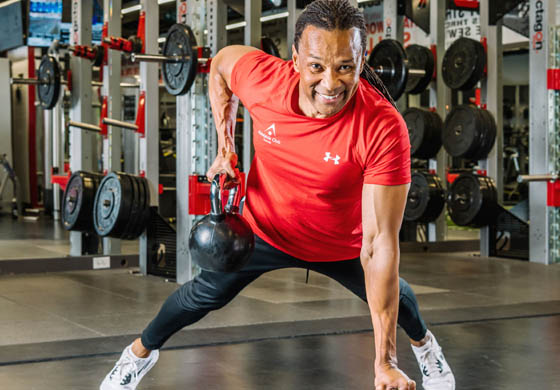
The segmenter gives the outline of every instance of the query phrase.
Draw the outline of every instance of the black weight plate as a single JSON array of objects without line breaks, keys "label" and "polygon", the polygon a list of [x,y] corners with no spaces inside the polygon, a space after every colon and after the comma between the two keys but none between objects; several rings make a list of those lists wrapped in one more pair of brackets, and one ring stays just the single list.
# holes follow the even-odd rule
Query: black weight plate
[{"label": "black weight plate", "polygon": [[280,53],[278,48],[274,42],[271,38],[265,36],[261,38],[261,50],[270,55],[280,58]]},{"label": "black weight plate", "polygon": [[130,182],[132,191],[131,192],[131,208],[130,215],[128,219],[122,235],[122,239],[134,239],[132,231],[136,229],[138,223],[142,213],[140,195],[141,197],[139,186],[140,188],[139,182],[137,181],[135,176],[130,175],[126,175]]},{"label": "black weight plate", "polygon": [[486,55],[484,47],[479,41],[467,38],[458,38],[447,50],[443,58],[442,71],[442,76],[446,84],[449,88],[461,90],[471,90],[484,75],[484,69],[486,62]]},{"label": "black weight plate", "polygon": [[497,193],[495,185],[492,179],[483,176],[467,173],[459,176],[452,184],[448,195],[448,208],[451,219],[459,226],[469,226],[478,228],[489,225],[495,219],[496,213]]},{"label": "black weight plate", "polygon": [[483,120],[484,126],[483,141],[480,150],[481,150],[479,159],[483,159],[487,158],[490,152],[494,146],[497,134],[497,126],[493,116],[488,110],[480,110]]},{"label": "black weight plate", "polygon": [[139,182],[141,189],[141,191],[144,197],[143,207],[143,211],[142,216],[138,224],[137,229],[135,233],[137,238],[145,231],[148,226],[149,221],[151,213],[150,212],[150,195],[148,182],[146,178],[142,178],[138,177],[137,179]]},{"label": "black weight plate", "polygon": [[407,84],[408,77],[407,58],[406,53],[403,47],[398,41],[390,39],[385,39],[378,43],[371,52],[368,63],[381,79],[394,100],[398,100],[404,92]]},{"label": "black weight plate", "polygon": [[171,62],[162,62],[162,72],[166,88],[169,93],[176,96],[186,94],[191,88],[196,76],[198,59],[197,60],[196,40],[192,31],[188,26],[181,24],[174,24],[168,31],[163,48],[163,56],[170,56],[187,57],[191,59],[187,61]]},{"label": "black weight plate", "polygon": [[94,230],[92,217],[92,213],[96,191],[100,182],[102,175],[95,173],[83,171],[76,171],[70,177],[63,195],[62,216],[63,225],[66,230],[74,231],[93,232]]},{"label": "black weight plate", "polygon": [[147,215],[149,215],[149,207],[148,198],[146,194],[147,186],[146,187],[147,182],[145,178],[134,176],[130,177],[137,182],[139,198],[137,219],[133,228],[131,231],[129,239],[135,239],[139,237],[141,233],[145,230],[147,221],[146,220]]},{"label": "black weight plate", "polygon": [[424,76],[408,75],[408,79],[405,90],[408,94],[418,94],[423,92],[429,85],[433,78],[435,63],[433,54],[431,50],[425,47],[418,45],[411,45],[406,48],[406,53],[408,60],[408,69],[423,70],[426,72]]},{"label": "black weight plate", "polygon": [[58,63],[54,57],[47,55],[43,55],[37,74],[39,82],[37,90],[38,90],[38,97],[42,107],[45,109],[52,109],[58,101],[60,90],[60,86],[61,82],[60,77],[60,71]]},{"label": "black weight plate", "polygon": [[436,220],[443,210],[445,203],[445,193],[440,179],[435,174],[420,172],[414,172],[412,175],[412,181],[408,196],[404,217],[405,221],[412,221],[422,223],[430,223]]},{"label": "black weight plate", "polygon": [[444,125],[442,135],[442,142],[446,151],[453,157],[470,158],[476,150],[480,141],[479,136],[480,127],[482,126],[480,118],[477,112],[477,108],[470,105],[460,105],[453,108],[451,112],[447,115]]},{"label": "black weight plate", "polygon": [[451,187],[448,196],[448,207],[450,216],[453,222],[460,226],[470,226],[474,225],[478,215],[482,209],[483,201],[483,195],[481,191],[480,184],[478,176],[470,174],[463,174],[456,178]]},{"label": "black weight plate", "polygon": [[95,231],[101,236],[107,236],[117,238],[121,237],[130,214],[132,193],[130,180],[124,175],[114,172],[112,172],[104,178],[100,184],[95,197],[93,215]]},{"label": "black weight plate", "polygon": [[407,125],[409,133],[411,145],[411,153],[412,157],[423,159],[429,159],[434,157],[438,153],[441,146],[441,140],[442,122],[438,114],[416,108],[409,108],[404,112],[403,117]]}]

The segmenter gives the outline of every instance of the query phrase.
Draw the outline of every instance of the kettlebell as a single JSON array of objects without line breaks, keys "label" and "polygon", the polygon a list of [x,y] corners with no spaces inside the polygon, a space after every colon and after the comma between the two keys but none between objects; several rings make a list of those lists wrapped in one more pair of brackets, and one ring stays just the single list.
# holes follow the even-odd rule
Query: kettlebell
[{"label": "kettlebell", "polygon": [[216,175],[212,182],[210,192],[211,212],[195,224],[191,230],[189,238],[189,248],[192,260],[204,270],[214,272],[236,272],[240,270],[247,264],[254,249],[255,243],[253,231],[244,217],[238,213],[239,207],[238,185],[230,190],[227,203],[224,211],[222,207],[222,193],[219,180],[221,175]]}]

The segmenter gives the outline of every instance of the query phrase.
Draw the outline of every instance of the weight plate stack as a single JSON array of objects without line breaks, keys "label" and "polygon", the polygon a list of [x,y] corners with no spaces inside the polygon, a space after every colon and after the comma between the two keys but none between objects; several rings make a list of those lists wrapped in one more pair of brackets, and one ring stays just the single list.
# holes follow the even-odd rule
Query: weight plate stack
[{"label": "weight plate stack", "polygon": [[97,189],[104,175],[96,173],[84,171],[76,171],[70,177],[63,195],[62,216],[63,225],[66,230],[74,231],[91,232],[95,231],[92,217],[92,213],[94,206],[94,202]]},{"label": "weight plate stack", "polygon": [[441,148],[442,142],[442,130],[443,124],[441,119],[437,113],[415,108],[409,108],[404,112],[403,117],[407,125],[409,133],[411,145],[411,155],[416,158],[423,159],[429,159],[435,157]]},{"label": "weight plate stack", "polygon": [[475,87],[478,82],[484,77],[484,71],[487,61],[486,51],[483,45],[478,41],[467,38],[459,38],[449,47],[445,53],[442,66],[442,76],[447,86],[452,89],[459,90],[469,90]]},{"label": "weight plate stack", "polygon": [[149,218],[150,197],[147,180],[137,176],[129,176],[133,186],[134,194],[134,200],[128,225],[123,234],[123,239],[133,240],[139,237],[143,232],[146,229]]},{"label": "weight plate stack", "polygon": [[430,223],[436,220],[441,213],[445,205],[445,191],[440,178],[434,174],[426,172],[413,172],[411,186],[408,194],[406,207],[403,220],[407,221],[423,223]]},{"label": "weight plate stack", "polygon": [[478,228],[492,224],[496,216],[497,206],[497,191],[493,180],[485,176],[477,175],[470,173],[465,173],[456,178],[451,186],[448,194],[447,203],[449,214],[453,222],[460,226],[468,226]]},{"label": "weight plate stack", "polygon": [[163,48],[163,56],[170,56],[187,57],[191,60],[185,61],[178,61],[176,62],[166,61],[162,63],[162,72],[166,88],[169,93],[176,96],[186,94],[191,88],[196,76],[198,62],[197,51],[194,49],[197,45],[196,40],[192,31],[188,26],[181,24],[174,24],[168,31]]},{"label": "weight plate stack", "polygon": [[497,134],[497,126],[493,116],[488,110],[480,109],[479,108],[479,112],[482,118],[483,127],[483,131],[481,135],[480,153],[473,159],[478,160],[487,158],[490,152],[494,146]]},{"label": "weight plate stack", "polygon": [[403,47],[398,41],[390,39],[385,39],[378,43],[371,52],[368,63],[381,79],[394,100],[398,100],[405,90],[407,83],[408,77],[407,58],[406,53]]},{"label": "weight plate stack", "polygon": [[420,94],[428,87],[433,78],[435,67],[435,63],[433,54],[431,50],[423,46],[413,44],[406,48],[406,53],[408,60],[408,68],[411,69],[423,70],[426,72],[424,76],[409,75],[405,90],[408,94]]},{"label": "weight plate stack", "polygon": [[52,56],[44,55],[41,60],[39,68],[37,73],[37,77],[40,82],[37,89],[38,93],[38,97],[42,107],[45,109],[52,109],[58,101],[60,90],[60,86],[61,82],[60,77],[60,71],[57,60]]},{"label": "weight plate stack", "polygon": [[261,38],[261,50],[262,50],[266,53],[271,55],[280,58],[280,56],[279,49],[271,38],[265,36]]}]

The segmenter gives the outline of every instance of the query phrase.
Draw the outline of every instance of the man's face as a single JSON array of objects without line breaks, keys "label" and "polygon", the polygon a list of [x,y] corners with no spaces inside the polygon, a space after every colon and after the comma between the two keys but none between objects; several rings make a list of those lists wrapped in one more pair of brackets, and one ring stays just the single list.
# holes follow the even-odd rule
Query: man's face
[{"label": "man's face", "polygon": [[329,31],[312,26],[306,26],[300,38],[298,51],[293,47],[293,58],[295,70],[300,73],[299,98],[299,106],[305,115],[320,118],[329,117],[339,112],[350,99],[356,91],[365,59],[361,45],[359,30],[355,28],[344,30],[337,30]]}]

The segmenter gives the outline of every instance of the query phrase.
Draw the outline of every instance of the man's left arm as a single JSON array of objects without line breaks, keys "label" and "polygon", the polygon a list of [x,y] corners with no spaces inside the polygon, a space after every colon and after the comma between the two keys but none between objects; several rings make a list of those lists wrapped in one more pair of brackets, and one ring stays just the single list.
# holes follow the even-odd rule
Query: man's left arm
[{"label": "man's left arm", "polygon": [[409,185],[388,186],[372,184],[364,184],[362,198],[362,210],[363,240],[361,254],[361,260],[364,271],[368,303],[370,310],[374,329],[375,343],[375,381],[376,389],[394,388],[401,390],[415,390],[415,384],[397,367],[396,344],[396,332],[399,298],[399,280],[398,271],[400,254],[399,249],[399,232],[405,207]]}]

